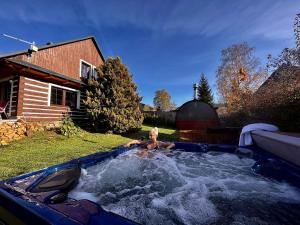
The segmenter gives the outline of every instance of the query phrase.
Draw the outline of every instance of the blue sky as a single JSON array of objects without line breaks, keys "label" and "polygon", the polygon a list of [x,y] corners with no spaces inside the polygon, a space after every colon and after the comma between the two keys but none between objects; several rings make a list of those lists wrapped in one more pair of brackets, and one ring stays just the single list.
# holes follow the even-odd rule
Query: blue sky
[{"label": "blue sky", "polygon": [[[294,47],[293,24],[296,13],[300,13],[300,0],[180,0],[121,0],[117,1],[77,0],[57,0],[47,1],[37,0],[23,1],[8,0],[0,2],[0,33],[5,33],[36,42],[38,46],[50,41],[57,42],[93,35],[97,38],[104,56],[120,56],[128,67],[133,76],[145,103],[152,104],[155,91],[159,89],[166,89],[171,95],[173,100],[179,106],[186,101],[193,98],[192,84],[198,81],[201,72],[205,72],[216,97],[215,73],[220,62],[220,50],[232,44],[245,41],[256,48],[256,54],[265,64],[268,53],[276,55],[285,47]],[[25,49],[26,45],[0,36],[0,54]]]}]

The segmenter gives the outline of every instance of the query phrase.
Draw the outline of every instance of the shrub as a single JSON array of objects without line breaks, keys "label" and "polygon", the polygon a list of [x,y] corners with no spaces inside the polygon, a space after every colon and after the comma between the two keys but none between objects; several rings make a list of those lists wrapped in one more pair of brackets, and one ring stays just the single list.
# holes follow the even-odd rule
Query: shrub
[{"label": "shrub", "polygon": [[70,137],[75,135],[79,133],[79,128],[76,126],[75,125],[72,119],[69,115],[65,115],[65,116],[60,127],[60,133],[65,136]]},{"label": "shrub", "polygon": [[176,127],[175,122],[173,122],[162,117],[156,114],[146,113],[144,113],[144,119],[143,123],[146,124],[150,125],[157,126],[167,127],[174,128]]},{"label": "shrub", "polygon": [[241,127],[251,123],[257,123],[261,122],[274,124],[278,126],[282,131],[293,132],[300,132],[300,109],[299,105],[300,101],[296,102],[290,102],[283,104],[277,105],[279,104],[252,105],[249,107],[243,109],[236,112],[224,115],[221,119],[227,126],[237,126]]},{"label": "shrub", "polygon": [[96,131],[119,133],[125,133],[129,131],[135,130],[141,127],[143,120],[143,116],[139,108],[139,106],[141,99],[137,92],[137,87],[132,80],[132,76],[129,72],[126,66],[122,63],[120,58],[108,58],[105,62],[97,71],[98,76],[94,79],[89,79],[86,94],[87,92],[87,98],[84,102],[88,114]]}]

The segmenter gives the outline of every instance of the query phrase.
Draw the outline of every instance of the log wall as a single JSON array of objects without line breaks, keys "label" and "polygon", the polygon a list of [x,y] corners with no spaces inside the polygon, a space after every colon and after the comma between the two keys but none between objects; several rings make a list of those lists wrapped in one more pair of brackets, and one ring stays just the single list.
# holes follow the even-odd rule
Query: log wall
[{"label": "log wall", "polygon": [[[80,113],[78,116],[78,110],[72,111],[66,106],[52,105],[48,103],[50,96],[50,85],[49,83],[27,77],[21,76],[20,81],[18,100],[18,109],[17,111],[18,117],[22,118],[26,121],[60,121],[66,113],[71,113],[76,112],[78,117],[82,116]],[[82,107],[82,99],[81,101],[80,107]]]}]

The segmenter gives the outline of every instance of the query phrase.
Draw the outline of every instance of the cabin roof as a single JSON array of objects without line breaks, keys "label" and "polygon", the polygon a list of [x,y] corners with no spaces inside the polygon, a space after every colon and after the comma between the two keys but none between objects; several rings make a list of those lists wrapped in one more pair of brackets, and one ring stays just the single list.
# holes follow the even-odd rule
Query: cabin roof
[{"label": "cabin roof", "polygon": [[296,66],[290,66],[283,64],[269,76],[261,86],[257,89],[256,94],[260,93],[265,90],[270,88],[274,88],[275,87],[271,85],[275,85],[277,87],[281,86],[280,85],[280,84],[291,83],[298,81],[299,83],[300,77],[300,67]]},{"label": "cabin roof", "polygon": [[[42,50],[59,46],[69,44],[76,42],[83,41],[83,40],[92,39],[93,42],[99,54],[103,61],[105,61],[104,57],[100,49],[95,37],[93,36],[88,36],[83,38],[70,40],[68,41],[51,44],[49,44],[39,47],[39,51]],[[28,53],[28,50],[26,50],[22,51],[14,52],[2,55],[0,55],[0,58],[6,58],[15,56]]]}]

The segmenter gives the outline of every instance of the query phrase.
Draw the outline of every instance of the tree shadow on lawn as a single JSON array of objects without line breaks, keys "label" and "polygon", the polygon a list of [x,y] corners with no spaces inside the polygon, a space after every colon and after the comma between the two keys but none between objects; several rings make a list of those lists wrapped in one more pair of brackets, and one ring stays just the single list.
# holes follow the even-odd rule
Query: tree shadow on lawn
[{"label": "tree shadow on lawn", "polygon": [[92,141],[85,138],[82,138],[82,141],[90,143],[98,144],[98,142],[96,141]]}]

